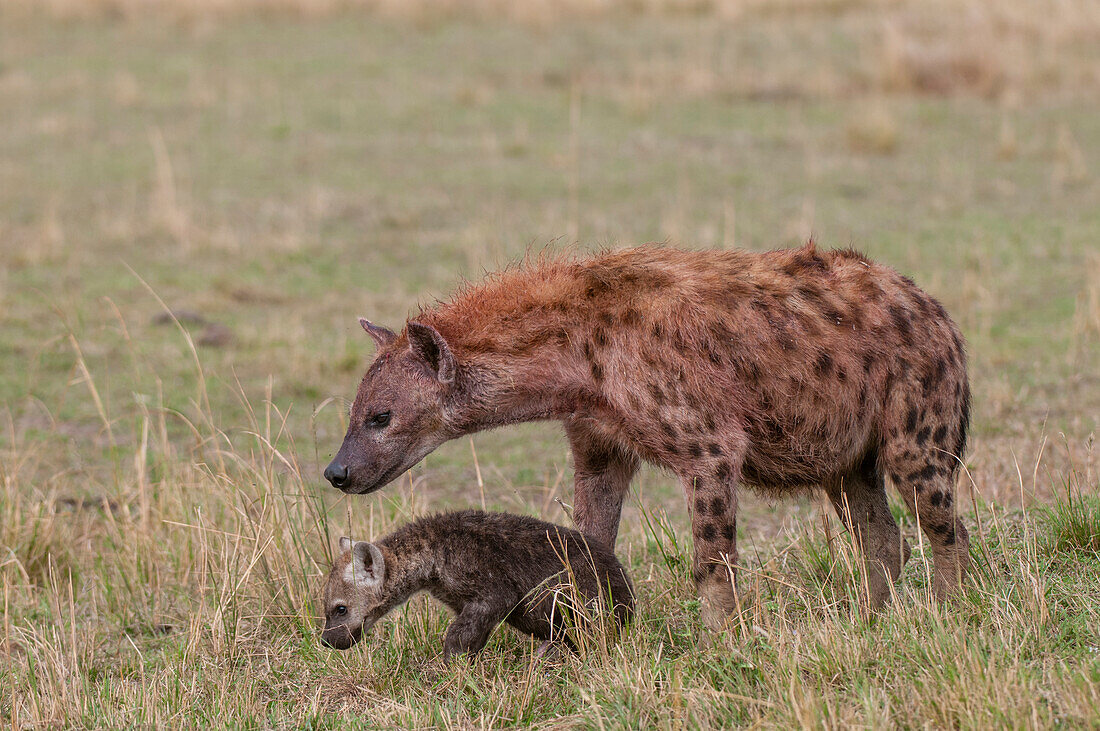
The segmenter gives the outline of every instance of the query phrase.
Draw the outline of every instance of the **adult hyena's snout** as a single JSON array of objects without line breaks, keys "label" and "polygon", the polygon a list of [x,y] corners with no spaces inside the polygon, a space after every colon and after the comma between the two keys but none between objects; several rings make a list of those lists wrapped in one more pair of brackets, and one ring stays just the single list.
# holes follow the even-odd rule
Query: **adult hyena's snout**
[{"label": "adult hyena's snout", "polygon": [[331,461],[324,470],[323,476],[332,486],[346,493],[358,494],[366,491],[376,476],[375,459],[371,459],[372,455],[363,453],[363,448],[356,440],[349,436],[345,440]]},{"label": "adult hyena's snout", "polygon": [[346,625],[339,625],[334,627],[326,627],[321,634],[321,640],[322,644],[328,647],[339,650],[347,650],[359,641],[361,634],[361,629],[350,630]]},{"label": "adult hyena's snout", "polygon": [[325,479],[337,488],[342,488],[348,483],[349,475],[349,471],[347,465],[337,456],[325,469],[323,474]]}]

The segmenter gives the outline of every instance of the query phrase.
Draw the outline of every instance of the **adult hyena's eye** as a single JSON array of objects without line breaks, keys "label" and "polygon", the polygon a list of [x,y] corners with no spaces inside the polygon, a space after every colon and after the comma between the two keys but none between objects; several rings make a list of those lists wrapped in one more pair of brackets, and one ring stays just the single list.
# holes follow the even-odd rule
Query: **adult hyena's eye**
[{"label": "adult hyena's eye", "polygon": [[347,607],[344,605],[338,605],[333,609],[333,613],[339,616],[344,616],[347,612]]},{"label": "adult hyena's eye", "polygon": [[391,413],[388,411],[375,414],[368,419],[368,425],[373,428],[381,428],[386,426],[390,423]]}]

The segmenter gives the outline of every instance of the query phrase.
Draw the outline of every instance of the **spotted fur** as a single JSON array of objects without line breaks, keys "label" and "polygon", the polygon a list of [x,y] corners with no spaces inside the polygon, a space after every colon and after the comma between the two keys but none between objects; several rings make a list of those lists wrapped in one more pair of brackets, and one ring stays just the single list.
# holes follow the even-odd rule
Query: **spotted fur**
[{"label": "spotted fur", "polygon": [[382,616],[423,590],[445,604],[455,615],[444,640],[445,655],[475,654],[483,648],[493,630],[502,622],[544,641],[573,645],[566,629],[584,630],[602,598],[621,628],[632,615],[635,597],[625,570],[607,547],[589,543],[580,532],[524,516],[476,511],[463,511],[422,517],[374,543],[341,539],[339,553],[330,571],[324,589],[325,626],[321,638],[326,645],[345,650],[359,641]]},{"label": "spotted fur", "polygon": [[[444,441],[487,428],[540,419],[562,420],[572,449],[575,469],[575,521],[590,538],[613,547],[627,485],[643,460],[676,473],[692,514],[693,574],[713,625],[732,610],[738,485],[744,484],[774,497],[821,485],[866,552],[871,605],[882,604],[909,553],[885,502],[887,475],[917,517],[933,551],[936,593],[942,597],[959,584],[968,567],[967,531],[957,517],[954,485],[966,444],[970,394],[962,335],[940,304],[903,276],[852,251],[819,251],[812,243],[802,248],[758,253],[739,251],[689,252],[654,246],[609,252],[586,259],[544,259],[496,274],[419,313],[401,333],[373,333],[381,349],[358,389],[346,438],[332,465],[346,469],[340,488],[353,493],[376,490]],[[368,426],[372,413],[392,413],[392,423],[382,430]]]}]

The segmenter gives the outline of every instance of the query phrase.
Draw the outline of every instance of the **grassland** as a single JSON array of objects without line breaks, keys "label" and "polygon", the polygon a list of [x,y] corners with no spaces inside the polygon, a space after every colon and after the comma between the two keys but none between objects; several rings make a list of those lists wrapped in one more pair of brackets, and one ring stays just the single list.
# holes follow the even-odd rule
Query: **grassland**
[{"label": "grassland", "polygon": [[[660,727],[1003,727],[1096,726],[1100,695],[1100,480],[1093,444],[1100,408],[1100,22],[1090,2],[1063,2],[1041,11],[1024,2],[567,3],[561,11],[535,3],[284,3],[266,13],[254,3],[0,2],[0,583],[0,721],[15,727],[223,726]],[[811,234],[823,245],[854,246],[910,274],[957,317],[970,343],[976,419],[965,487],[977,569],[966,595],[946,608],[930,602],[923,551],[908,565],[895,607],[872,622],[860,618],[851,547],[817,499],[771,505],[746,496],[741,524],[743,616],[728,637],[704,638],[687,572],[686,514],[669,475],[644,471],[627,506],[619,549],[641,591],[640,617],[619,644],[597,637],[579,658],[533,660],[528,642],[502,630],[477,665],[446,667],[439,658],[445,613],[418,599],[351,653],[326,652],[316,643],[316,595],[329,548],[340,534],[375,535],[421,511],[482,504],[567,522],[571,478],[565,441],[553,424],[513,428],[446,445],[382,495],[344,499],[318,477],[343,434],[344,407],[372,350],[355,321],[360,314],[393,325],[465,279],[542,248],[585,249],[654,240],[690,247],[793,245]]]}]

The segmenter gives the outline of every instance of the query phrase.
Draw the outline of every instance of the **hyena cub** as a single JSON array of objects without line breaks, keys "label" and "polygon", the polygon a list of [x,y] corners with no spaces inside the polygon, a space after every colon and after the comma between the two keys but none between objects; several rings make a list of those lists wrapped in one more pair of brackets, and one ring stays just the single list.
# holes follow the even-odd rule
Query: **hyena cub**
[{"label": "hyena cub", "polygon": [[[620,629],[631,617],[635,599],[626,571],[609,548],[587,542],[579,532],[527,517],[502,513],[467,511],[428,516],[406,525],[375,543],[340,538],[340,553],[328,575],[324,593],[325,626],[321,641],[335,649],[349,649],[383,616],[422,590],[447,605],[457,615],[447,631],[444,643],[445,657],[463,653],[475,654],[484,647],[492,630],[503,621],[536,638],[574,646],[563,631],[571,623],[581,625],[601,599],[609,604]],[[584,607],[573,604],[579,598]]]}]

